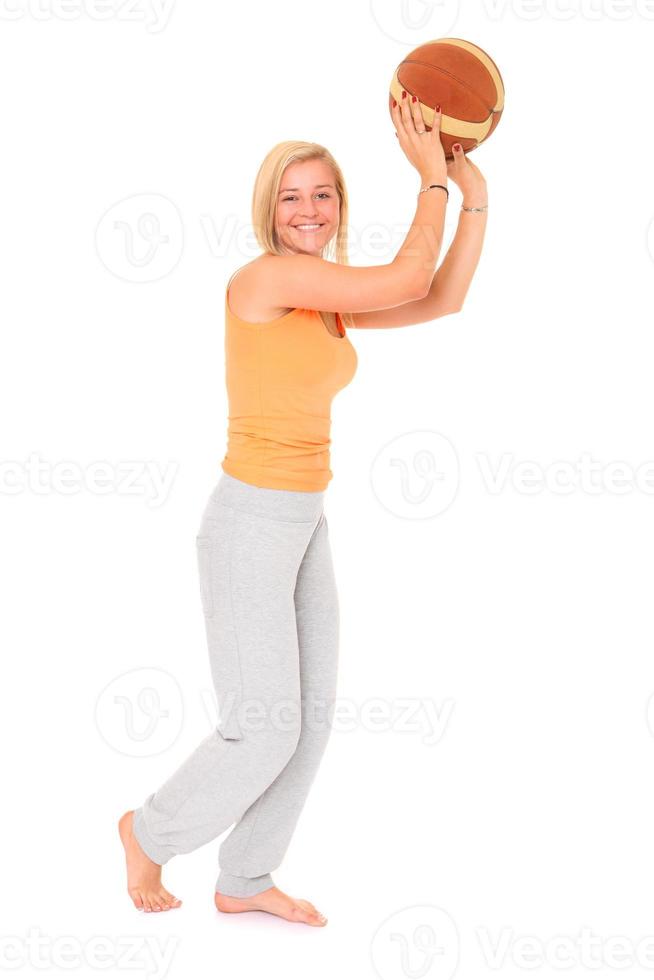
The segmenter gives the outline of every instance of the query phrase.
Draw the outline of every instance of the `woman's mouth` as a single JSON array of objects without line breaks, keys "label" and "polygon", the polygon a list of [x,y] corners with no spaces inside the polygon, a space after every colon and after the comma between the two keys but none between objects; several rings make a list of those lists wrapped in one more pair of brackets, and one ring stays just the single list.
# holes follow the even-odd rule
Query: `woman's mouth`
[{"label": "woman's mouth", "polygon": [[316,231],[320,228],[323,227],[324,223],[315,223],[311,224],[304,224],[291,226],[298,230],[307,232]]}]

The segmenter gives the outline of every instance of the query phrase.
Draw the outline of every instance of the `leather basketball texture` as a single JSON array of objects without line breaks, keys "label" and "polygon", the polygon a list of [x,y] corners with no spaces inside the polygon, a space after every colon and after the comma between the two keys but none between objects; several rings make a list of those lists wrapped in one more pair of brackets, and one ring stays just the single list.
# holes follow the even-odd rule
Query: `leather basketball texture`
[{"label": "leather basketball texture", "polygon": [[410,52],[397,68],[391,81],[388,106],[391,112],[393,98],[401,102],[403,88],[408,94],[408,99],[414,94],[421,103],[423,119],[428,130],[432,128],[435,104],[441,104],[441,137],[446,159],[453,159],[452,144],[459,141],[466,153],[473,150],[489,137],[498,125],[504,106],[504,84],[497,65],[483,49],[469,41],[457,38],[441,38],[421,45]]}]

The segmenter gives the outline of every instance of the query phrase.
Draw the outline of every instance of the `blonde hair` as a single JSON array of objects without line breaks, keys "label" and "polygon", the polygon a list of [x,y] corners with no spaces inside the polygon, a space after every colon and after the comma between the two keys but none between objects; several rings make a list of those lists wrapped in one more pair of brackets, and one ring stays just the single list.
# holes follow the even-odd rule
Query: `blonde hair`
[{"label": "blonde hair", "polygon": [[[342,170],[328,149],[320,144],[313,142],[290,140],[277,143],[266,155],[256,176],[252,199],[252,218],[255,235],[259,244],[266,254],[285,255],[289,252],[280,242],[275,227],[276,208],[283,173],[289,164],[315,159],[322,160],[331,168],[340,204],[339,223],[336,233],[321,251],[321,258],[349,265],[347,235],[349,208],[347,191]],[[329,327],[335,323],[335,313],[319,311],[325,326]],[[348,327],[353,326],[351,313],[340,312],[344,323]]]}]

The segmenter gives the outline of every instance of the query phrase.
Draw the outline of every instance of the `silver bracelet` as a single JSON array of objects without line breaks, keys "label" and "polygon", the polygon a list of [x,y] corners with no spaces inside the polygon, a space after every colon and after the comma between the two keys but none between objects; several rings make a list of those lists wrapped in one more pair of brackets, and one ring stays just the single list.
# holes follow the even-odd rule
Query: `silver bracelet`
[{"label": "silver bracelet", "polygon": [[484,212],[488,210],[488,205],[481,207],[466,207],[462,205],[460,209],[464,211],[475,212]]}]

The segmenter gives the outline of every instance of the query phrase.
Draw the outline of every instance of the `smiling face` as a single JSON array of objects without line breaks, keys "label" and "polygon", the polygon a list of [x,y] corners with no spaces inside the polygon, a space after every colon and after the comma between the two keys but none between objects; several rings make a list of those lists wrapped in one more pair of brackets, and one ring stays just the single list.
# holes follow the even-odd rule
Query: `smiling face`
[{"label": "smiling face", "polygon": [[333,171],[327,163],[318,158],[289,164],[286,168],[281,180],[276,212],[276,228],[280,242],[290,251],[320,256],[323,248],[336,232],[338,227],[340,207]]}]

